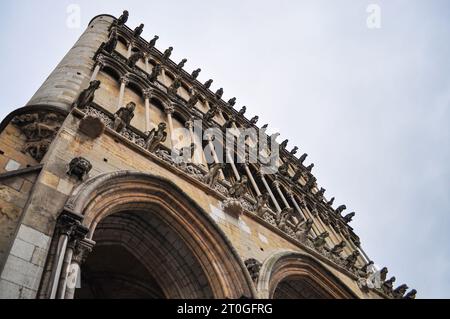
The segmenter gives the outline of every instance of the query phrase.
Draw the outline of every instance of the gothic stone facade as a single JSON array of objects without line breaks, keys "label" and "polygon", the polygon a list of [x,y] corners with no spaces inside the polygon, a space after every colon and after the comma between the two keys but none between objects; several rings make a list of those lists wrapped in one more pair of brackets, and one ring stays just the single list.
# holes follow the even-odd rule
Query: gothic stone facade
[{"label": "gothic stone facade", "polygon": [[[195,80],[200,70],[189,75],[182,66],[170,60],[171,49],[161,52],[155,48],[156,36],[150,43],[140,37],[142,26],[132,30],[126,26],[127,12],[118,19],[106,14],[97,16],[26,106],[15,110],[2,121],[0,127],[0,298],[7,298],[277,298],[402,298],[406,288],[392,289],[393,280],[386,280],[386,272],[369,271],[371,265],[349,223],[353,214],[342,217],[344,207],[332,208],[333,201],[327,201],[311,172],[312,166],[303,166],[304,158],[295,158],[296,151],[286,151],[286,142],[280,149],[280,171],[274,174],[260,174],[260,163],[208,163],[204,148],[212,143],[193,133],[194,121],[206,129],[210,127],[258,128],[256,118],[249,120],[233,108],[235,101],[224,102],[221,98],[223,91],[210,92],[211,80],[204,84]],[[168,153],[174,144],[183,144],[175,133],[178,128],[187,128],[192,133],[185,149],[193,145],[196,161],[175,161]],[[378,285],[369,279],[378,273],[382,277]],[[218,156],[212,151],[213,158],[219,162]]]}]

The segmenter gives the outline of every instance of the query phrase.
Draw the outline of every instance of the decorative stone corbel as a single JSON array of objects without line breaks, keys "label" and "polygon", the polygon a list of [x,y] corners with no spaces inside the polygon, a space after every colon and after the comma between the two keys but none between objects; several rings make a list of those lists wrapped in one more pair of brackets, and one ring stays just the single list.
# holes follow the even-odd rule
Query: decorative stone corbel
[{"label": "decorative stone corbel", "polygon": [[86,159],[82,157],[77,157],[72,160],[69,164],[69,169],[67,173],[68,175],[76,177],[78,180],[82,181],[88,174],[92,168],[92,164]]}]

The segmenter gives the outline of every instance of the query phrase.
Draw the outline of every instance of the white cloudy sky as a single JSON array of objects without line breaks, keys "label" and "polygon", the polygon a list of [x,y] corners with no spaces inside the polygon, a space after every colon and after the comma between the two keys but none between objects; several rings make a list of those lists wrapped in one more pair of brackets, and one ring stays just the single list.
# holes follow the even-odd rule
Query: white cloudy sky
[{"label": "white cloudy sky", "polygon": [[[316,165],[315,170],[320,185],[326,188],[328,197],[335,196],[338,204],[346,204],[349,210],[358,212],[353,225],[367,253],[380,266],[389,266],[390,275],[395,275],[398,284],[405,283],[419,291],[419,297],[450,298],[450,149],[449,145],[450,101],[450,3],[444,0],[414,1],[389,0],[265,1],[180,1],[97,1],[16,0],[0,2],[0,61],[3,73],[0,79],[0,119],[16,108],[23,106],[79,36],[91,18],[100,13],[108,13],[118,16],[124,8],[130,11],[129,27],[145,22],[144,38],[150,39],[157,33],[160,37],[157,47],[161,50],[174,45],[173,60],[189,59],[185,69],[190,70],[202,67],[200,80],[215,79],[213,89],[224,87],[226,99],[237,96],[239,105],[248,105],[248,116],[259,115],[262,123],[269,123],[272,129],[291,141],[290,146],[298,145]],[[373,2],[381,7],[381,29],[368,29],[366,8]],[[81,27],[73,29],[67,27],[67,6],[74,3],[81,7]]]}]

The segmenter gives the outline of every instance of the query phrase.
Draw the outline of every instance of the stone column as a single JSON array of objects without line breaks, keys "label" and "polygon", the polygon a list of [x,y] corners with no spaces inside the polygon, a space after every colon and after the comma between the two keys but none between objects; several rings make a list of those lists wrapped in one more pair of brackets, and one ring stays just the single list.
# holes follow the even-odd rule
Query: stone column
[{"label": "stone column", "polygon": [[127,57],[125,58],[129,59],[130,58],[132,54],[133,42],[130,42],[128,46]]},{"label": "stone column", "polygon": [[[313,223],[312,231],[315,236],[323,232],[318,228],[317,223],[317,222],[314,216],[308,212],[306,205],[303,201],[298,205],[299,207],[300,208],[304,208],[305,216],[306,219],[310,218],[313,222]],[[324,231],[326,230],[325,228]]]},{"label": "stone column", "polygon": [[281,190],[279,181],[275,180],[273,183],[273,185],[277,191],[283,202],[286,208],[290,208],[290,206]]},{"label": "stone column", "polygon": [[175,142],[173,132],[174,134],[173,120],[172,115],[174,112],[174,107],[172,106],[170,106],[165,108],[165,112],[167,116],[167,119],[169,127],[169,133],[171,144],[172,149],[174,149],[176,143]]},{"label": "stone column", "polygon": [[161,73],[163,80],[164,85],[168,85],[167,84],[166,80],[167,81],[165,70],[164,67],[162,67],[161,72]]},{"label": "stone column", "polygon": [[146,73],[150,74],[148,73],[150,73],[149,70],[149,59],[148,54],[146,54],[144,59],[145,63],[145,69]]},{"label": "stone column", "polygon": [[185,122],[185,129],[186,127],[189,131],[189,132],[191,139],[191,143],[195,143],[195,139],[194,132],[193,127],[194,129],[194,122],[193,118],[192,118]]},{"label": "stone column", "polygon": [[[359,247],[355,245],[354,245],[359,251],[360,252],[363,259],[365,263],[369,263],[371,260],[367,254],[362,248],[363,247]],[[352,242],[351,240],[348,241]]]},{"label": "stone column", "polygon": [[258,196],[262,195],[261,191],[259,189],[258,185],[257,185],[255,180],[249,168],[247,163],[245,163],[244,166],[244,168],[249,179],[257,195]]},{"label": "stone column", "polygon": [[73,254],[73,250],[74,240],[72,239],[69,243],[66,250],[64,257],[63,264],[61,268],[61,272],[58,284],[56,299],[63,299],[65,294],[66,282],[66,281],[68,274],[69,267],[72,259]]},{"label": "stone column", "polygon": [[67,277],[65,294],[63,299],[74,299],[75,291],[77,287],[77,283],[81,281],[81,266],[85,261],[87,257],[92,250],[96,243],[94,241],[87,239],[83,239],[77,243],[74,247],[73,254]]},{"label": "stone column", "polygon": [[83,240],[90,230],[80,224],[79,224],[74,227],[72,234],[69,238],[68,245],[64,257],[63,264],[61,268],[61,273],[59,279],[58,288],[56,296],[56,299],[64,299],[66,291],[68,277],[70,265],[71,265],[75,247],[78,245],[79,241]]},{"label": "stone column", "polygon": [[123,106],[123,102],[126,85],[128,84],[129,80],[127,74],[120,79],[120,90],[118,103],[117,110],[121,108]]},{"label": "stone column", "polygon": [[103,67],[104,65],[103,59],[99,58],[98,59],[95,65],[93,72],[91,76],[90,81],[91,82],[97,79],[98,74]]},{"label": "stone column", "polygon": [[[207,135],[206,138],[208,142],[209,147],[213,156],[214,161],[216,164],[220,163],[219,159],[216,152],[215,153],[215,149],[212,138],[210,135]],[[220,168],[219,173],[219,179],[224,180],[225,178],[222,168],[221,170]]]},{"label": "stone column", "polygon": [[145,132],[151,131],[150,130],[151,123],[150,116],[150,100],[152,97],[152,93],[151,89],[147,89],[143,92],[145,103],[145,123],[144,128],[145,126]]},{"label": "stone column", "polygon": [[296,201],[294,196],[292,192],[288,192],[288,194],[287,194],[289,198],[293,204],[295,208],[305,222],[306,218],[307,219],[304,214],[300,207]]},{"label": "stone column", "polygon": [[265,178],[264,173],[263,175],[260,171],[259,173],[259,176],[261,179],[263,183],[266,188],[266,189],[269,194],[271,199],[275,206],[278,213],[280,213],[282,210],[277,201],[266,179]]},{"label": "stone column", "polygon": [[201,150],[202,148],[200,144],[200,148],[195,137],[194,130],[194,118],[192,117],[187,121],[185,123],[185,128],[189,130],[190,140],[191,138],[191,143],[195,144],[195,148],[193,156],[192,156],[194,160],[194,163],[201,163],[201,159],[198,158],[199,154],[198,151],[199,147]]},{"label": "stone column", "polygon": [[70,237],[75,231],[77,227],[81,225],[81,221],[83,217],[69,212],[63,212],[58,219],[56,228],[59,235],[59,239],[51,276],[50,282],[51,284],[50,299],[55,299],[57,295],[57,292],[59,284],[59,279],[61,276],[64,264],[67,248],[69,241]]},{"label": "stone column", "polygon": [[232,169],[234,173],[235,177],[237,181],[240,181],[241,178],[239,173],[237,169],[233,159],[229,151],[230,150],[225,150],[228,161],[232,167]]}]

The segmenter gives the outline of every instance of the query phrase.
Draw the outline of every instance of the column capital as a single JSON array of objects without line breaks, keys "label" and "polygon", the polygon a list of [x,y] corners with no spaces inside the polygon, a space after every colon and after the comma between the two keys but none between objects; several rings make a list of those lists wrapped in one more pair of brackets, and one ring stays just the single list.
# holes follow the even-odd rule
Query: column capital
[{"label": "column capital", "polygon": [[67,236],[70,236],[78,225],[81,225],[82,217],[74,213],[64,210],[60,215],[57,220],[57,224],[56,227],[58,232]]},{"label": "column capital", "polygon": [[144,99],[151,99],[153,95],[152,96],[153,89],[149,88],[148,88],[143,91],[143,95]]},{"label": "column capital", "polygon": [[166,114],[168,115],[172,115],[174,113],[175,109],[176,108],[172,105],[168,106],[164,106],[166,107],[164,109]]},{"label": "column capital", "polygon": [[129,74],[124,74],[126,75],[123,75],[120,79],[121,84],[127,85],[128,84],[130,80],[129,79]]},{"label": "column capital", "polygon": [[90,252],[92,252],[94,246],[95,246],[96,242],[93,241],[88,239],[85,239],[78,241],[74,247],[72,260],[80,265],[84,263],[86,259]]},{"label": "column capital", "polygon": [[265,174],[263,173],[261,168],[259,168],[256,173],[257,176],[263,179],[265,179],[265,175],[264,177]]},{"label": "column capital", "polygon": [[98,66],[103,67],[105,63],[105,59],[104,55],[101,54],[97,56],[95,65]]},{"label": "column capital", "polygon": [[82,225],[83,216],[74,213],[66,210],[65,209],[57,219],[57,227],[56,225],[57,230],[60,234],[68,236],[72,240],[78,240],[84,238],[89,231],[86,227]]}]

